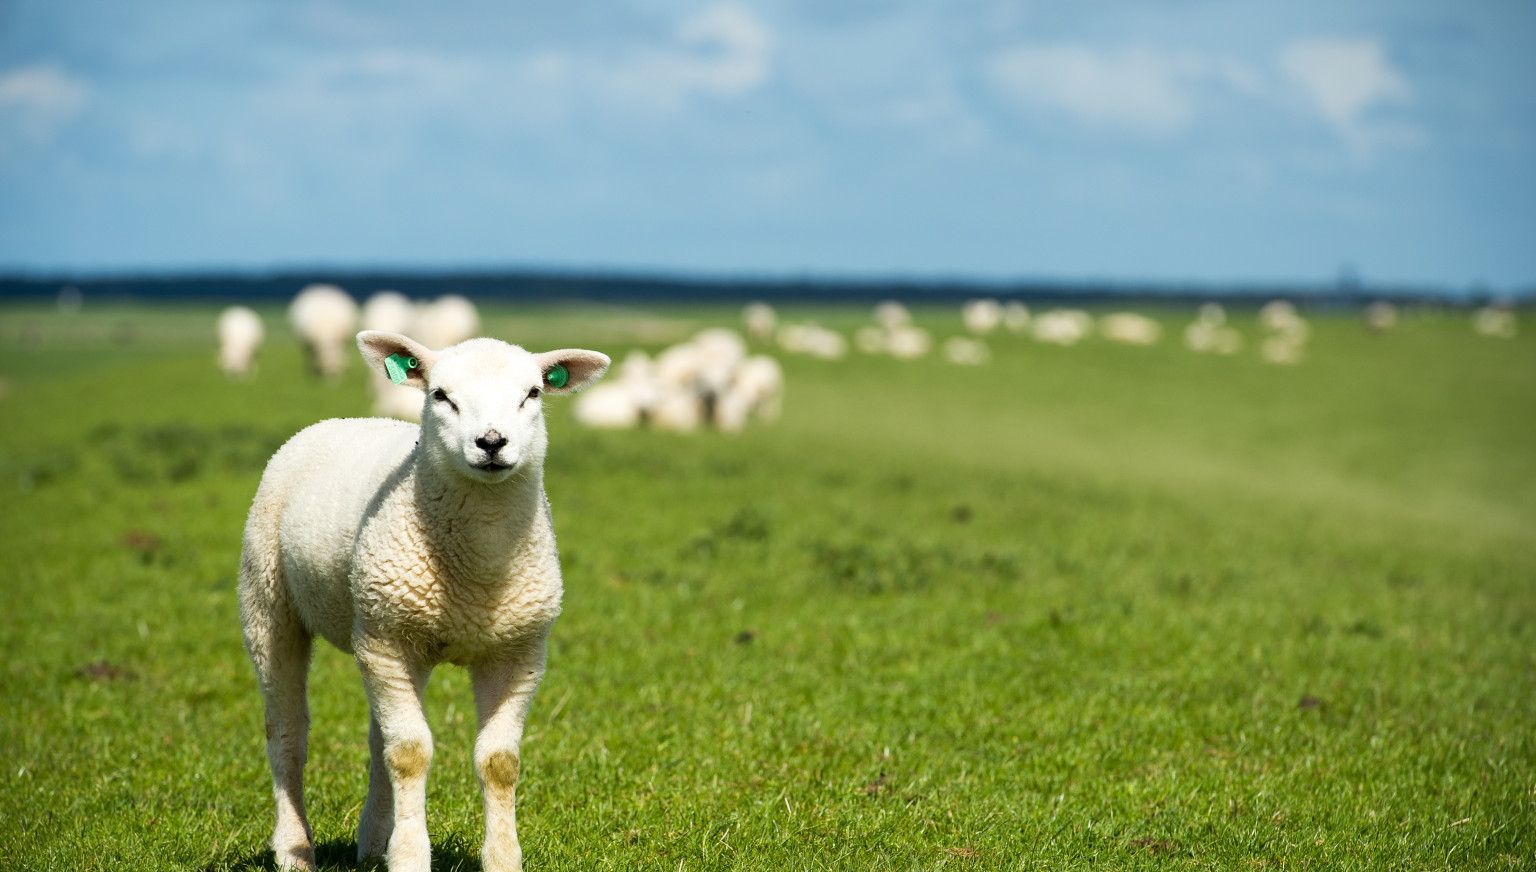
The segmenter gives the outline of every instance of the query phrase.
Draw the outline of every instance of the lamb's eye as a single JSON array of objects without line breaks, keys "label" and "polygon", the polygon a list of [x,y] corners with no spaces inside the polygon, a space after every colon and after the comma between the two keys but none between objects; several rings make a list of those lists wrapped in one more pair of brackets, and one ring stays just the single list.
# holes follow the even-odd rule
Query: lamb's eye
[{"label": "lamb's eye", "polygon": [[441,389],[434,389],[431,395],[433,400],[446,403],[452,408],[457,410],[457,406],[449,398],[445,391]]},{"label": "lamb's eye", "polygon": [[534,399],[538,398],[541,394],[540,388],[534,387],[529,392],[527,396],[530,399]]}]

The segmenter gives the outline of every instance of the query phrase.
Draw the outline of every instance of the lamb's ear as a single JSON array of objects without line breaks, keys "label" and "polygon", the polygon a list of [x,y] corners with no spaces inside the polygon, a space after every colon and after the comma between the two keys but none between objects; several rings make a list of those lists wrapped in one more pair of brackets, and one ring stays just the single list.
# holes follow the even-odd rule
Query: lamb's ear
[{"label": "lamb's ear", "polygon": [[428,375],[436,359],[436,353],[420,343],[403,335],[380,331],[364,331],[357,334],[357,343],[362,356],[372,371],[381,374],[398,384],[403,384],[425,390],[428,382]]},{"label": "lamb's ear", "polygon": [[610,358],[602,353],[581,349],[560,349],[536,355],[536,359],[544,375],[544,392],[551,394],[565,394],[577,391],[597,381],[606,371],[610,364]]}]

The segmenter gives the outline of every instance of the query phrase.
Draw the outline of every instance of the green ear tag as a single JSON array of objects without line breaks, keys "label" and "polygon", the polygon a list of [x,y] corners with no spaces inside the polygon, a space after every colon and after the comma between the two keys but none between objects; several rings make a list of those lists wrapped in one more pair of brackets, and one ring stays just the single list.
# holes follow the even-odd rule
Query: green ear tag
[{"label": "green ear tag", "polygon": [[419,362],[416,358],[397,353],[388,356],[384,361],[386,373],[391,382],[397,385],[402,384],[407,380],[408,372],[419,367]]},{"label": "green ear tag", "polygon": [[569,370],[562,364],[557,363],[550,368],[545,374],[545,378],[548,385],[553,388],[563,388],[569,382]]}]

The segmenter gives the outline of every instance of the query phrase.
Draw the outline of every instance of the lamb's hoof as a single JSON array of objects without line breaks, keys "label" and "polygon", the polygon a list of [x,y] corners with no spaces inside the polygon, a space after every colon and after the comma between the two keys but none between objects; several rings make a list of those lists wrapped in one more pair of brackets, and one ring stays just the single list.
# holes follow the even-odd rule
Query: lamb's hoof
[{"label": "lamb's hoof", "polygon": [[274,857],[277,868],[282,872],[309,872],[314,869],[315,863],[314,851],[311,845],[305,844],[274,851]]}]

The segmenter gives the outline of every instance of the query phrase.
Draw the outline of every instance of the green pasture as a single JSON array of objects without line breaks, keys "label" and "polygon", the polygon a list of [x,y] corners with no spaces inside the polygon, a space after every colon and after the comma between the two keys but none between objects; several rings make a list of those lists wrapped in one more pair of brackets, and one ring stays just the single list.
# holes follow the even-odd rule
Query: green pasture
[{"label": "green pasture", "polygon": [[[1250,346],[1234,358],[1192,354],[1176,338],[1191,312],[1166,311],[1167,338],[1151,349],[1088,341],[1072,349],[995,336],[991,365],[975,368],[857,356],[836,364],[788,357],[784,420],[739,436],[584,431],[551,399],[548,487],[562,547],[567,596],[524,747],[518,816],[528,870],[1205,868],[1210,869],[1528,869],[1536,867],[1536,323],[1513,341],[1474,336],[1464,312],[1409,313],[1394,332],[1371,336],[1353,316],[1317,314],[1307,360],[1293,369],[1259,361],[1251,315],[1236,316]],[[275,307],[255,380],[231,384],[214,368],[213,306],[92,307],[68,316],[41,306],[0,306],[0,869],[265,869],[271,808],[258,693],[240,641],[234,586],[241,526],[266,456],[289,435],[317,419],[368,413],[359,364],[336,386],[311,381]],[[322,647],[312,673],[308,802],[324,868],[350,869],[367,772],[366,704],[350,657]],[[486,332],[534,348],[581,345],[619,356],[736,319],[735,307],[584,307],[489,310]],[[443,667],[428,692],[436,745],[428,802],[436,869],[477,869],[481,805],[472,765],[473,706],[463,670]],[[851,330],[865,308],[787,311]],[[917,311],[941,337],[960,331],[957,309]]]}]

